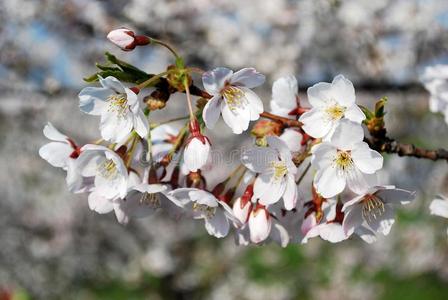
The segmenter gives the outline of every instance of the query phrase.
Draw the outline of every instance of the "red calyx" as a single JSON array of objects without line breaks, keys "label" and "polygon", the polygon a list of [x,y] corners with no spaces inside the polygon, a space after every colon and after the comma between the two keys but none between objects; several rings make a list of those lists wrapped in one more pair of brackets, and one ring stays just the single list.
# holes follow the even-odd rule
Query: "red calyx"
[{"label": "red calyx", "polygon": [[131,87],[130,90],[136,94],[139,94],[140,90],[137,86],[133,86],[135,87]]},{"label": "red calyx", "polygon": [[247,186],[246,189],[241,198],[240,205],[241,205],[241,209],[250,201],[253,195],[253,184],[251,184]]},{"label": "red calyx", "polygon": [[196,119],[191,120],[189,124],[189,130],[191,134],[186,143],[188,144],[193,138],[197,138],[198,139],[205,145],[207,141],[211,146],[210,140],[206,136],[202,135],[200,129],[200,125],[197,119],[195,118]]},{"label": "red calyx", "polygon": [[73,152],[68,156],[73,159],[74,159],[78,158],[81,153],[81,148],[77,146],[75,142],[72,139],[68,138],[67,141],[72,148],[73,148]]}]

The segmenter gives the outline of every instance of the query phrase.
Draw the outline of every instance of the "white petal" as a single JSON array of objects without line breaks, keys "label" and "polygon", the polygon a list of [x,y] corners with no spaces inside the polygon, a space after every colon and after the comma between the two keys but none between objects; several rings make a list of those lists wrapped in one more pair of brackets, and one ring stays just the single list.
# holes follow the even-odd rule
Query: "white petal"
[{"label": "white petal", "polygon": [[184,161],[187,167],[190,171],[195,172],[199,169],[203,167],[206,163],[209,157],[210,149],[210,145],[206,139],[204,144],[199,138],[194,138],[185,146],[184,155]]},{"label": "white petal", "polygon": [[353,105],[347,109],[344,113],[344,117],[354,122],[361,124],[362,122],[366,117],[360,108],[357,105]]},{"label": "white petal", "polygon": [[415,191],[410,191],[393,187],[392,188],[380,189],[377,191],[376,195],[384,201],[384,202],[394,204],[399,204],[397,203],[404,205],[409,203],[415,199]]},{"label": "white petal", "polygon": [[229,228],[229,222],[223,211],[217,208],[216,212],[213,217],[205,219],[205,227],[208,233],[213,236],[220,238],[224,237],[228,234]]},{"label": "white petal", "polygon": [[294,209],[296,207],[298,194],[297,191],[297,186],[295,182],[294,177],[290,176],[288,176],[286,183],[286,187],[285,191],[283,195],[283,198],[285,209],[290,210]]},{"label": "white petal", "polygon": [[144,138],[148,135],[149,129],[149,125],[148,120],[142,111],[139,109],[136,115],[134,115],[134,122],[133,126],[135,130],[140,137]]},{"label": "white petal", "polygon": [[284,179],[278,181],[271,179],[266,185],[264,181],[265,186],[264,185],[264,190],[260,193],[258,189],[256,189],[257,185],[257,181],[262,181],[268,177],[263,176],[259,176],[256,180],[254,187],[254,196],[259,199],[260,203],[266,206],[278,202],[285,192],[287,184]]},{"label": "white petal", "polygon": [[342,75],[338,75],[333,79],[332,84],[332,93],[334,96],[334,98],[339,104],[343,106],[348,107],[352,106],[355,102],[355,90],[351,81],[347,79]]},{"label": "white petal", "polygon": [[355,231],[356,234],[362,239],[369,244],[375,242],[377,239],[374,232],[367,228],[363,226],[364,227],[358,227]]},{"label": "white petal", "polygon": [[384,235],[388,235],[395,221],[394,216],[395,218],[395,212],[392,206],[386,204],[384,207],[384,211],[381,215],[376,218],[373,217],[373,216],[365,218],[365,220],[372,230],[378,233],[382,233]]},{"label": "white petal", "polygon": [[221,111],[224,122],[231,128],[234,134],[240,134],[244,131],[248,129],[250,121],[251,114],[250,109],[246,109],[242,110],[237,108],[233,113],[229,108],[226,101],[221,101]]},{"label": "white petal", "polygon": [[273,241],[277,242],[280,246],[284,248],[288,245],[290,238],[287,230],[280,224],[276,222],[274,222],[274,223],[271,230],[270,237]]},{"label": "white petal", "polygon": [[206,72],[203,74],[202,79],[203,85],[207,92],[212,95],[216,95],[219,94],[223,87],[225,86],[226,82],[230,81],[230,79],[233,73],[233,71],[227,68],[221,67],[217,68],[214,69],[214,70]]},{"label": "white petal", "polygon": [[361,226],[363,222],[362,213],[362,206],[363,205],[359,204],[358,205],[354,205],[347,209],[345,212],[344,218],[342,226],[344,231],[347,236],[350,236],[354,232],[357,227]]},{"label": "white petal", "polygon": [[222,96],[220,95],[215,95],[214,97],[209,100],[208,101],[203,110],[202,116],[207,128],[212,129],[213,129],[215,125],[218,120],[221,113],[221,104]]},{"label": "white petal", "polygon": [[321,108],[325,107],[330,100],[332,100],[332,85],[329,83],[323,82],[321,82],[314,85],[307,90],[308,100],[312,107],[315,108]]},{"label": "white petal", "polygon": [[100,129],[102,138],[108,141],[115,142],[120,142],[124,140],[131,132],[133,128],[134,124],[133,116],[130,113],[126,115],[121,117],[117,117],[114,113],[109,113],[102,116],[100,125]]},{"label": "white petal", "polygon": [[263,104],[263,103],[257,94],[256,94],[251,90],[247,88],[241,88],[247,101],[248,101],[248,108],[250,112],[250,120],[253,121],[259,119],[259,115],[264,111]]},{"label": "white petal", "polygon": [[202,190],[197,189],[190,191],[188,194],[192,202],[193,201],[199,203],[197,204],[202,204],[211,207],[218,207],[218,201],[214,196],[214,195],[208,192]]},{"label": "white petal", "polygon": [[314,184],[316,188],[317,192],[325,198],[330,198],[335,196],[343,191],[346,185],[346,179],[339,175],[334,167],[330,167],[324,169],[318,170],[315,176],[314,180]]},{"label": "white petal", "polygon": [[302,223],[301,227],[301,231],[303,235],[307,235],[307,234],[311,229],[317,225],[317,221],[314,213],[312,213],[306,217]]},{"label": "white petal", "polygon": [[434,199],[431,203],[429,209],[430,207],[430,210],[431,214],[439,216],[446,218],[448,218],[448,200],[446,199]]},{"label": "white petal", "polygon": [[330,140],[330,142],[334,145],[339,149],[344,150],[352,150],[354,145],[362,141],[364,137],[364,132],[362,126],[359,124],[351,121],[347,119],[342,119],[337,125],[333,134]]},{"label": "white petal", "polygon": [[383,158],[381,154],[374,150],[370,149],[367,143],[363,142],[359,142],[353,146],[352,153],[351,151],[351,156],[356,167],[360,169],[363,173],[372,174],[383,167]]},{"label": "white petal", "polygon": [[71,153],[73,152],[73,148],[66,143],[56,142],[51,142],[39,148],[39,155],[54,167],[58,167],[65,168],[67,167],[67,162]]},{"label": "white petal", "polygon": [[121,93],[119,94],[126,93],[126,87],[116,78],[112,76],[109,76],[105,78],[104,79],[100,77],[99,76],[99,81],[100,83],[103,87],[113,91],[116,93]]},{"label": "white petal", "polygon": [[328,224],[324,224],[318,225],[319,229],[319,234],[321,238],[328,241],[332,243],[337,243],[342,241],[348,238],[345,234],[343,230],[341,225],[337,223],[330,223]]},{"label": "white petal", "polygon": [[113,209],[113,202],[108,199],[104,197],[100,194],[94,191],[94,192],[90,193],[88,197],[88,201],[89,207],[91,210],[95,211],[100,214],[105,214],[111,212]]},{"label": "white petal", "polygon": [[248,88],[253,88],[258,86],[264,83],[265,79],[264,75],[258,72],[253,68],[244,68],[236,72],[231,76],[230,83],[233,85],[240,86],[244,86]]},{"label": "white petal", "polygon": [[269,235],[271,230],[272,222],[271,217],[267,215],[266,209],[258,209],[251,212],[248,223],[250,231],[250,238],[253,243],[259,243],[265,240]]},{"label": "white petal", "polygon": [[49,122],[45,126],[43,130],[43,132],[44,136],[51,140],[55,141],[64,142],[66,143],[68,139],[69,138],[65,135],[61,133]]},{"label": "white petal", "polygon": [[251,201],[248,201],[243,207],[242,204],[241,197],[238,197],[233,204],[232,211],[233,209],[233,215],[239,220],[241,224],[245,224],[247,222],[249,215],[251,211],[252,205]]},{"label": "white petal", "polygon": [[241,161],[245,166],[247,168],[252,171],[256,173],[263,173],[270,169],[271,162],[276,160],[275,157],[276,154],[275,151],[270,151],[269,147],[263,147],[255,146],[243,152],[241,157]]},{"label": "white petal", "polygon": [[291,152],[299,152],[302,147],[301,143],[303,138],[301,133],[295,129],[291,129],[287,128],[280,137],[280,139],[284,141],[288,147]]},{"label": "white petal", "polygon": [[111,90],[106,88],[86,87],[78,94],[80,102],[79,105],[82,112],[93,115],[100,115],[107,110],[108,106],[106,99],[112,94]]},{"label": "white petal", "polygon": [[296,78],[293,76],[286,76],[278,79],[274,82],[272,86],[272,90],[271,110],[274,112],[277,108],[281,108],[285,109],[287,114],[295,108],[297,107],[296,99],[298,91],[298,86]]},{"label": "white petal", "polygon": [[149,193],[153,194],[162,192],[167,190],[167,186],[163,184],[152,184],[142,183],[133,187],[133,189],[142,193]]},{"label": "white petal", "polygon": [[303,123],[302,129],[309,135],[315,138],[321,138],[327,135],[330,131],[333,125],[333,122],[330,122],[327,117],[325,112],[317,108],[313,108],[300,116],[299,121]]},{"label": "white petal", "polygon": [[372,183],[377,182],[377,177],[376,173],[372,174],[368,174],[360,172],[358,169],[354,168],[347,175],[347,185],[350,190],[358,194],[364,194],[372,187]]},{"label": "white petal", "polygon": [[334,159],[335,159],[337,153],[337,149],[332,145],[330,143],[324,142],[325,143],[318,144],[313,146],[311,150],[312,153],[311,162],[314,167],[318,169],[325,169],[331,167],[332,167]]}]

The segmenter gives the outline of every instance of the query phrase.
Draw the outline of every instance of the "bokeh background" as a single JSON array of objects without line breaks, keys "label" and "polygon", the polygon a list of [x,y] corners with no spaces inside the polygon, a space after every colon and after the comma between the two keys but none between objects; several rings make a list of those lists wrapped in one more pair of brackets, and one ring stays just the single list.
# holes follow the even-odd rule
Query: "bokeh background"
[{"label": "bokeh background", "polygon": [[[207,235],[200,222],[185,220],[178,223],[159,215],[124,226],[118,224],[113,215],[98,215],[88,209],[85,195],[70,195],[66,190],[63,172],[50,166],[37,155],[38,148],[46,142],[41,131],[48,119],[63,131],[84,142],[97,139],[97,119],[80,114],[76,94],[85,84],[81,78],[94,72],[94,62],[103,62],[103,52],[109,51],[149,72],[162,72],[172,57],[163,49],[146,47],[127,53],[121,52],[105,40],[106,33],[115,27],[125,26],[172,43],[184,56],[188,64],[206,69],[218,66],[227,66],[236,69],[251,65],[267,75],[267,83],[258,90],[268,104],[271,83],[280,76],[290,74],[297,76],[302,94],[309,85],[343,73],[356,84],[358,102],[370,106],[382,96],[389,96],[386,121],[392,137],[424,147],[448,147],[448,127],[442,116],[428,112],[428,95],[418,80],[424,66],[448,62],[448,0],[304,0],[300,1],[182,0],[1,0],[0,5],[0,300],[6,300],[9,292],[15,300],[38,299],[396,299],[446,299],[448,292],[448,255],[447,220],[429,215],[428,205],[436,194],[448,194],[447,163],[387,156],[382,178],[386,182],[417,191],[417,201],[401,210],[390,235],[371,246],[356,238],[334,245],[315,239],[304,245],[291,245],[284,249],[276,245],[236,247],[232,235],[220,241]],[[244,142],[221,137],[219,144]],[[170,100],[171,110],[186,111]]]}]

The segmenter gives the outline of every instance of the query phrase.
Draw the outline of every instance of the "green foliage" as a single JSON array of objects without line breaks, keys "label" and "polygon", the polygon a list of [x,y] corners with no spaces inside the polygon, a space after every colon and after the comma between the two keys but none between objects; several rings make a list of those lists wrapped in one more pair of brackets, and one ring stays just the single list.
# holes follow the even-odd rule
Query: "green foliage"
[{"label": "green foliage", "polygon": [[147,80],[154,76],[143,71],[132,65],[117,58],[112,54],[106,51],[105,56],[107,63],[105,65],[97,63],[96,66],[99,70],[98,72],[89,76],[84,78],[84,81],[91,83],[99,80],[98,76],[105,78],[111,75],[121,81],[136,84],[138,84]]}]

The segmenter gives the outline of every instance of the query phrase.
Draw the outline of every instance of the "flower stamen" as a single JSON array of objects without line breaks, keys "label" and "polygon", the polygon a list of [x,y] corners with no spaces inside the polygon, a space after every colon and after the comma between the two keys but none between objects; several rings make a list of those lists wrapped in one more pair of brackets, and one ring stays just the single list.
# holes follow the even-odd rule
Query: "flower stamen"
[{"label": "flower stamen", "polygon": [[352,168],[353,164],[353,159],[352,159],[350,151],[346,151],[338,150],[338,151],[335,158],[334,159],[334,163],[338,169],[343,170],[341,171],[346,171]]},{"label": "flower stamen", "polygon": [[330,120],[335,121],[339,120],[343,117],[346,110],[346,107],[341,106],[336,103],[335,104],[327,108],[325,111],[327,115]]},{"label": "flower stamen", "polygon": [[244,93],[241,89],[231,85],[227,85],[222,91],[221,93],[225,100],[230,110],[233,111],[242,106],[244,98]]},{"label": "flower stamen", "polygon": [[207,219],[211,218],[215,215],[216,209],[217,208],[209,206],[202,204],[200,204],[195,202],[194,204],[193,202],[193,211],[200,212],[204,214]]},{"label": "flower stamen", "polygon": [[381,216],[385,211],[385,206],[383,201],[378,197],[374,195],[366,195],[363,201],[362,214],[363,218],[366,220],[371,221],[373,216],[375,220]]},{"label": "flower stamen", "polygon": [[161,203],[160,198],[157,194],[158,193],[144,193],[140,200],[140,203],[148,206],[154,209],[160,208],[161,207]]},{"label": "flower stamen", "polygon": [[109,160],[105,160],[102,164],[99,165],[98,170],[99,174],[104,178],[110,180],[115,178],[118,174],[118,170],[117,170],[115,162],[111,159],[107,159]]},{"label": "flower stamen", "polygon": [[108,111],[111,112],[115,112],[119,117],[123,117],[126,113],[128,108],[128,102],[127,98],[125,94],[113,94],[108,97],[107,100],[109,104]]},{"label": "flower stamen", "polygon": [[283,161],[273,161],[275,162],[271,162],[272,168],[274,169],[274,173],[273,177],[275,181],[279,181],[280,180],[287,174],[288,170],[285,162]]}]

